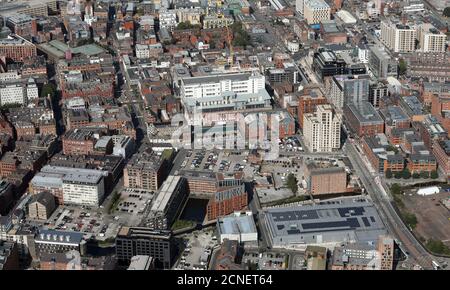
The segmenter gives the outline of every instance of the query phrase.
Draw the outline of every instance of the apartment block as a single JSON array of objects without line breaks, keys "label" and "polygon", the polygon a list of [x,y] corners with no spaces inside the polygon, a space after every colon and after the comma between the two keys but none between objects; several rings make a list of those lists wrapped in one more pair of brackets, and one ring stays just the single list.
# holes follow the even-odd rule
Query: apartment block
[{"label": "apartment block", "polygon": [[124,171],[124,187],[137,188],[156,191],[160,188],[170,169],[169,166],[172,156],[173,150],[167,150],[167,156],[163,156],[149,149],[136,153],[128,163]]},{"label": "apartment block", "polygon": [[330,97],[332,103],[334,104],[335,108],[342,110],[346,104],[351,103],[358,103],[362,101],[369,101],[369,89],[370,77],[367,75],[337,75],[332,78],[331,82]]},{"label": "apartment block", "polygon": [[340,148],[341,134],[341,128],[342,120],[340,116],[333,111],[331,105],[328,104],[324,105],[318,105],[315,113],[304,114],[304,123],[303,132],[306,145],[311,152],[331,152]]},{"label": "apartment block", "polygon": [[55,199],[53,195],[49,192],[44,191],[37,194],[33,195],[28,206],[28,210],[29,216],[32,219],[47,220],[51,215],[56,208]]},{"label": "apartment block", "polygon": [[418,27],[418,35],[420,50],[424,52],[445,52],[445,48],[447,37],[446,35],[437,29],[430,23],[424,23]]},{"label": "apartment block", "polygon": [[380,39],[384,45],[394,52],[398,53],[413,52],[415,51],[415,42],[417,37],[417,33],[415,28],[411,26],[393,22],[388,20],[382,20],[381,23],[381,35]]},{"label": "apartment block", "polygon": [[374,108],[369,102],[363,102],[356,104],[349,104],[345,106],[344,110],[344,114],[346,123],[349,127],[356,135],[360,137],[365,136],[372,136],[384,132],[384,122],[378,113]]}]

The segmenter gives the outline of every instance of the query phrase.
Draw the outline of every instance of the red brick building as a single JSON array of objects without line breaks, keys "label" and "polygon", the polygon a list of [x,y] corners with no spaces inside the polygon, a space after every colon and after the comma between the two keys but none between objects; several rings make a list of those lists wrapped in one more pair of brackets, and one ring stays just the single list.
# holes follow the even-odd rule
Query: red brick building
[{"label": "red brick building", "polygon": [[431,99],[431,112],[433,116],[435,116],[442,125],[447,132],[450,132],[450,117],[448,113],[449,111],[450,113],[450,96],[445,96],[433,95]]},{"label": "red brick building", "polygon": [[5,57],[14,61],[21,61],[27,58],[34,57],[37,55],[36,50],[36,46],[30,42],[22,38],[16,36],[11,39],[4,39],[0,40],[0,55]]},{"label": "red brick building", "polygon": [[246,191],[243,182],[241,185],[228,188],[229,187],[220,188],[209,201],[207,207],[207,220],[214,220],[219,217],[233,213],[234,211],[238,211],[244,209],[248,204],[248,195]]},{"label": "red brick building", "polygon": [[368,102],[362,102],[357,105],[352,103],[345,106],[344,109],[344,116],[349,129],[354,132],[357,136],[361,137],[366,136],[374,136],[377,134],[384,132],[384,122],[383,120],[374,108],[373,105]]},{"label": "red brick building", "polygon": [[72,129],[67,132],[62,138],[63,148],[63,153],[66,155],[72,155],[70,154],[79,155],[87,155],[94,152],[94,147],[96,140],[94,137],[94,132],[89,130]]},{"label": "red brick building", "polygon": [[392,172],[398,172],[403,171],[405,162],[403,156],[399,154],[394,154],[394,152],[388,152],[386,149],[387,145],[382,144],[380,140],[381,137],[377,135],[378,136],[367,136],[362,139],[362,146],[364,154],[366,155],[373,168],[378,172],[384,174],[388,169]]},{"label": "red brick building", "polygon": [[436,158],[436,160],[443,172],[449,177],[450,177],[450,140],[447,140],[443,141],[434,141],[433,146],[433,153]]},{"label": "red brick building", "polygon": [[298,100],[297,117],[300,128],[303,128],[303,121],[304,115],[310,113],[314,113],[316,110],[317,105],[326,104],[328,104],[328,100],[322,95],[318,95],[317,93],[313,92],[310,93],[299,97]]},{"label": "red brick building", "polygon": [[412,173],[431,172],[437,169],[437,162],[435,157],[431,155],[427,154],[421,155],[423,154],[411,154],[407,159],[407,166],[408,170]]}]

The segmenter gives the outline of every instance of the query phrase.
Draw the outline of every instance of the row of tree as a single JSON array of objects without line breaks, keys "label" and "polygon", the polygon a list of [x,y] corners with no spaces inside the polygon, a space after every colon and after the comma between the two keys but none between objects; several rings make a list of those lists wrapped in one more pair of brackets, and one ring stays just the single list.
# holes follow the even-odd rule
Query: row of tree
[{"label": "row of tree", "polygon": [[436,170],[434,170],[430,172],[425,171],[418,173],[420,172],[414,172],[412,175],[411,173],[406,167],[403,171],[399,171],[394,173],[389,169],[385,172],[385,176],[389,179],[394,177],[397,179],[403,178],[404,179],[408,179],[412,177],[412,178],[417,179],[421,178],[426,179],[431,178],[436,180],[439,176]]}]

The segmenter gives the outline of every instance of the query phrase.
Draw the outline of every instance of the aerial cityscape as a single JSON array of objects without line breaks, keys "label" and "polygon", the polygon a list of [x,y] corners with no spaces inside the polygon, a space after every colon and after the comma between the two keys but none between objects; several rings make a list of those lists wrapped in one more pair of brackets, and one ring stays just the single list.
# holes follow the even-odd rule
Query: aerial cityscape
[{"label": "aerial cityscape", "polygon": [[[0,270],[365,270],[446,270],[450,261],[450,0],[0,0]],[[266,276],[255,276],[255,283],[273,282]],[[189,276],[179,284],[190,284]]]}]

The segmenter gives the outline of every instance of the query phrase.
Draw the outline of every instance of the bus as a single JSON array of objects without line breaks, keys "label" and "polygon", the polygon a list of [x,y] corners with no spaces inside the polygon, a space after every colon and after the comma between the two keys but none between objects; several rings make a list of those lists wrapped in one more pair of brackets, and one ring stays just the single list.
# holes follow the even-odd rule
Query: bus
[{"label": "bus", "polygon": [[440,268],[439,262],[438,264],[437,262],[433,260],[432,263],[434,271],[435,270],[439,270]]}]

